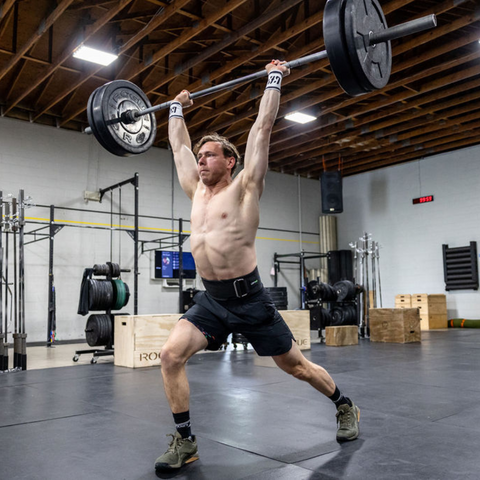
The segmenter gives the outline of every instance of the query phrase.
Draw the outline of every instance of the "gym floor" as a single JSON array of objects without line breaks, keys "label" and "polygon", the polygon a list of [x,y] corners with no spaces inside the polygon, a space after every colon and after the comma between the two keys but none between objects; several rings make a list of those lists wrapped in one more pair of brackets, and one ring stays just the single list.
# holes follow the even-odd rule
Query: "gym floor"
[{"label": "gym floor", "polygon": [[422,344],[382,344],[361,340],[358,346],[336,348],[314,343],[305,356],[329,370],[341,389],[357,403],[361,410],[361,437],[352,443],[338,444],[335,440],[335,409],[331,402],[306,384],[301,383],[273,366],[271,359],[261,359],[250,349],[195,355],[187,366],[192,393],[191,408],[193,431],[199,442],[200,459],[174,474],[155,474],[153,466],[155,458],[167,448],[167,433],[173,433],[173,420],[163,392],[159,367],[133,370],[114,366],[111,360],[101,359],[97,365],[90,365],[86,356],[77,364],[65,367],[36,369],[0,375],[1,480],[134,480],[160,478],[211,480],[396,479],[479,479],[480,460],[475,450],[480,432],[480,331],[473,329],[422,332]]}]

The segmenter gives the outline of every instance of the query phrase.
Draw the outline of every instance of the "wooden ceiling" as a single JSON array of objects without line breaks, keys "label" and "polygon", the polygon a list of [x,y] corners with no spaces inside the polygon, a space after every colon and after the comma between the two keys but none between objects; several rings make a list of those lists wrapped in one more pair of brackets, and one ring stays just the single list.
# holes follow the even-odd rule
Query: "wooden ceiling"
[{"label": "wooden ceiling", "polygon": [[[273,58],[292,60],[324,49],[322,22],[325,0],[12,0],[0,0],[0,103],[2,116],[80,131],[87,127],[86,104],[93,90],[112,79],[127,79],[139,85],[155,105],[171,99],[183,88],[195,91],[261,70]],[[326,59],[294,70],[283,82],[280,111],[273,131],[270,153],[270,169],[317,179],[324,169],[333,170],[340,164],[345,176],[352,175],[480,143],[480,3],[476,0],[380,0],[390,26],[433,13],[439,18],[436,29],[392,42],[393,50],[392,76],[386,88],[360,97],[349,98],[336,83]],[[255,118],[266,80],[261,80],[198,99],[185,116],[193,140],[213,130],[226,135],[243,151],[249,129]],[[72,52],[83,41],[86,45],[117,51],[120,58],[109,67],[102,67],[72,58]],[[155,145],[167,146],[167,111],[157,113],[158,128]],[[283,117],[291,111],[300,111],[318,116],[316,121],[303,125],[294,124]]]}]

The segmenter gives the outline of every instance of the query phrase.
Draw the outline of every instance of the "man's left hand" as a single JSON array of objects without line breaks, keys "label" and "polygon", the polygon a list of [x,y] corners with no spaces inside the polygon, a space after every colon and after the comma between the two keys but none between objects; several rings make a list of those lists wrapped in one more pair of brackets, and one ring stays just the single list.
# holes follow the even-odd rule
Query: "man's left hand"
[{"label": "man's left hand", "polygon": [[276,60],[272,60],[272,62],[266,65],[266,67],[267,73],[271,73],[269,72],[273,70],[278,70],[282,72],[284,77],[290,74],[290,69],[286,66],[287,62],[285,61]]}]

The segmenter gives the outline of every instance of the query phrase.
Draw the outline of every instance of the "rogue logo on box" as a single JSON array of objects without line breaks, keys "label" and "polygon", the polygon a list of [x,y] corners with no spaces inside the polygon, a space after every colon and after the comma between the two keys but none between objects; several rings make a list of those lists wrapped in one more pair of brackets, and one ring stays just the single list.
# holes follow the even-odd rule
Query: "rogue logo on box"
[{"label": "rogue logo on box", "polygon": [[151,352],[149,353],[140,353],[140,361],[152,361],[159,360],[160,358],[160,352]]}]

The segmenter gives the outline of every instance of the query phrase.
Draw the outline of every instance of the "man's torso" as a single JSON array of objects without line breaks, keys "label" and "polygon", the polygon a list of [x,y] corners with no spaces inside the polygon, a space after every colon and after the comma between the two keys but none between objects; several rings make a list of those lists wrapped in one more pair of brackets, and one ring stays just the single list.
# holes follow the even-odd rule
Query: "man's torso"
[{"label": "man's torso", "polygon": [[212,280],[220,280],[238,277],[251,272],[256,267],[255,237],[259,222],[259,202],[258,195],[254,189],[245,188],[241,180],[242,172],[229,185],[214,195],[209,195],[204,185],[200,181],[193,199],[191,215],[191,248],[200,275],[204,278]]}]

